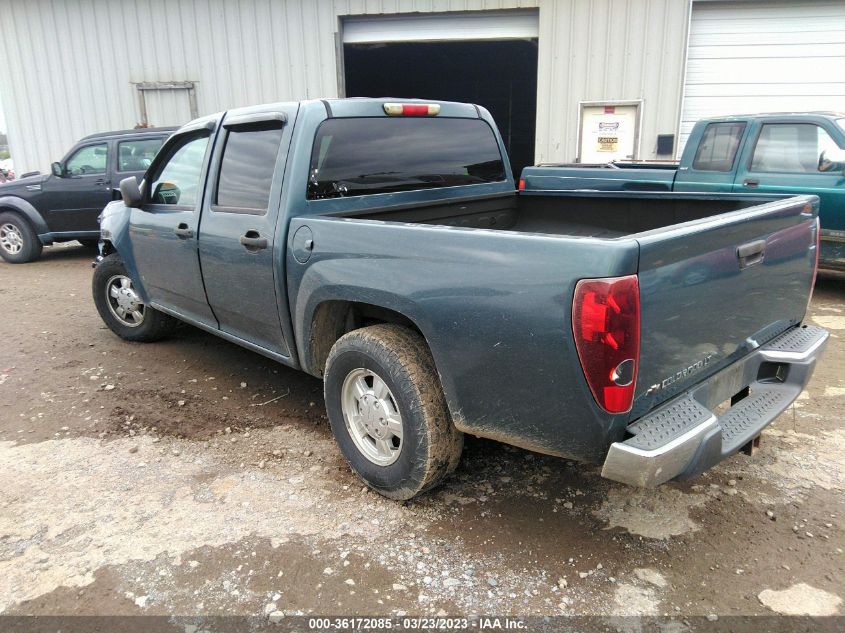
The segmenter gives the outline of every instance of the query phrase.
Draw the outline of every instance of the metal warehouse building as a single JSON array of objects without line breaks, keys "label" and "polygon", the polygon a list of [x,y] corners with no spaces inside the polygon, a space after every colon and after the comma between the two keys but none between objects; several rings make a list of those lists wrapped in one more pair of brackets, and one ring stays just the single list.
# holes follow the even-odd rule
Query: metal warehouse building
[{"label": "metal warehouse building", "polygon": [[10,145],[18,172],[46,168],[80,137],[90,133],[146,125],[178,125],[198,115],[254,103],[338,96],[387,96],[470,101],[485,105],[496,118],[516,168],[537,161],[603,161],[614,158],[671,159],[678,151],[695,120],[716,114],[811,109],[845,110],[845,3],[840,0],[726,1],[686,0],[66,0],[0,0],[0,48],[5,72],[0,73],[0,95],[7,121]]}]

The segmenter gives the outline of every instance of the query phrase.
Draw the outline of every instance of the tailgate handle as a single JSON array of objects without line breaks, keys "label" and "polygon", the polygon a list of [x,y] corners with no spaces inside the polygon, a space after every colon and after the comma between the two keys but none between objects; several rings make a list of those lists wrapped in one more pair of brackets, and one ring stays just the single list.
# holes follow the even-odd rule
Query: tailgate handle
[{"label": "tailgate handle", "polygon": [[763,261],[766,244],[766,240],[758,240],[737,247],[737,255],[741,269],[747,268]]}]

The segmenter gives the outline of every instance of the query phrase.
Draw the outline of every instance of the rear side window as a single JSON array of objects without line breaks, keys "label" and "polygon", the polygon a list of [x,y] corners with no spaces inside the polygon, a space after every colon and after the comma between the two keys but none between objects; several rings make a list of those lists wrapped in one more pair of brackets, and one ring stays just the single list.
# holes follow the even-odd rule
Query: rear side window
[{"label": "rear side window", "polygon": [[163,137],[158,139],[143,139],[124,141],[118,143],[118,171],[146,171],[164,141]]},{"label": "rear side window", "polygon": [[703,171],[728,172],[732,170],[734,162],[746,124],[742,122],[710,123],[706,128],[696,153],[693,163],[693,169]]},{"label": "rear side window", "polygon": [[317,199],[405,191],[501,181],[506,178],[503,160],[493,131],[487,123],[479,119],[379,118],[343,118],[324,121],[318,130],[313,147],[308,192],[308,199]]},{"label": "rear side window", "polygon": [[267,211],[275,166],[283,131],[281,125],[265,124],[234,127],[228,131],[220,167],[215,203],[215,211],[219,211],[260,215]]}]

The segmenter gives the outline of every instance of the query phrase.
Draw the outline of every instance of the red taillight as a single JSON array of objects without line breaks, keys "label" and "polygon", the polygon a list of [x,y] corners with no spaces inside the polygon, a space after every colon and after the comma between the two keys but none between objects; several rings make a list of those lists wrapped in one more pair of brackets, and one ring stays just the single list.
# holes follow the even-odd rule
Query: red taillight
[{"label": "red taillight", "polygon": [[518,187],[519,191],[524,191],[525,189],[525,180],[524,178],[520,178],[518,182]]},{"label": "red taillight", "polygon": [[389,103],[384,103],[383,108],[386,114],[390,116],[435,116],[440,113],[440,104],[411,104]]},{"label": "red taillight", "polygon": [[580,280],[576,286],[573,303],[572,324],[578,356],[585,376],[596,402],[608,413],[623,413],[629,411],[632,406],[639,360],[640,330],[640,312],[638,280],[636,275],[624,277]]}]

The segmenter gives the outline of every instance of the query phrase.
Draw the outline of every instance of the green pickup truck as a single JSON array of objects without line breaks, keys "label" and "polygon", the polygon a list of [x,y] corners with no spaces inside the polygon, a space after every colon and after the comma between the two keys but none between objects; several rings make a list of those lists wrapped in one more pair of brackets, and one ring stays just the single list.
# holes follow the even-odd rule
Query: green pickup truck
[{"label": "green pickup truck", "polygon": [[821,238],[820,264],[822,268],[845,270],[845,113],[784,113],[723,117],[699,121],[693,128],[679,163],[610,163],[603,165],[570,164],[542,165],[523,170],[520,188],[524,190],[673,191],[680,192],[725,192],[767,194],[813,194],[820,198]]}]

